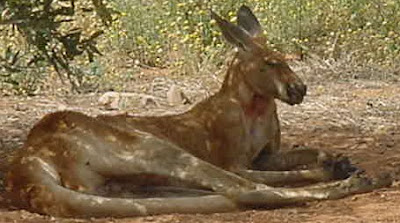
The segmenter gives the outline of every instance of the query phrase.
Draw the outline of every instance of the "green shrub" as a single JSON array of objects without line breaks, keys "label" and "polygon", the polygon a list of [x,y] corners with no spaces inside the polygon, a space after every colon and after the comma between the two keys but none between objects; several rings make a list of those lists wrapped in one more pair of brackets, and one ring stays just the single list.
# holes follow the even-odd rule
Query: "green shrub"
[{"label": "green shrub", "polygon": [[[105,5],[102,0],[83,1],[67,0],[60,1],[50,0],[7,0],[0,3],[0,10],[1,14],[0,21],[0,30],[1,34],[0,43],[0,81],[12,83],[18,87],[21,80],[28,80],[35,77],[35,73],[43,71],[43,68],[52,67],[57,73],[61,80],[67,79],[73,90],[80,92],[85,80],[84,73],[79,65],[84,58],[91,62],[93,62],[96,55],[101,54],[96,47],[97,39],[103,32],[103,27],[109,25],[112,21],[112,10]],[[19,78],[27,75],[31,77],[25,78]]]}]

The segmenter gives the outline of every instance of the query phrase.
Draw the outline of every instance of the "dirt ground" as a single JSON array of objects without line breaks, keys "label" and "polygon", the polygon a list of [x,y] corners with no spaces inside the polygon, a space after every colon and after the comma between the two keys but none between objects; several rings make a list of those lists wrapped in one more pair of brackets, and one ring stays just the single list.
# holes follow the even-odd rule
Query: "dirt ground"
[{"label": "dirt ground", "polygon": [[[283,148],[290,149],[300,145],[305,145],[312,148],[318,148],[335,153],[341,153],[351,158],[354,163],[363,168],[371,175],[386,171],[393,173],[397,178],[392,187],[333,201],[313,202],[301,205],[269,210],[268,209],[248,210],[232,213],[221,213],[206,215],[192,215],[174,214],[134,218],[114,219],[63,219],[40,215],[16,209],[0,202],[0,222],[116,222],[120,223],[153,222],[268,222],[274,223],[289,222],[295,223],[314,222],[400,222],[400,187],[399,183],[400,157],[400,82],[395,80],[328,80],[323,78],[317,79],[305,76],[309,87],[309,93],[302,105],[292,107],[280,103],[279,108],[281,119]],[[107,113],[129,112],[145,114],[159,114],[166,111],[175,112],[187,109],[192,105],[167,106],[165,102],[165,92],[168,86],[156,87],[175,83],[182,88],[184,93],[195,103],[216,89],[221,78],[213,79],[171,77],[154,74],[141,84],[149,83],[143,92],[137,91],[138,97],[121,99],[119,110],[108,110],[96,102],[101,94],[95,94],[64,96],[47,96],[23,97],[10,96],[0,98],[0,180],[7,166],[6,157],[21,145],[32,125],[45,114],[53,111],[67,109],[79,111],[92,115]],[[154,104],[143,103],[143,95],[154,96],[158,101]],[[213,87],[209,87],[209,82],[213,82]]]}]

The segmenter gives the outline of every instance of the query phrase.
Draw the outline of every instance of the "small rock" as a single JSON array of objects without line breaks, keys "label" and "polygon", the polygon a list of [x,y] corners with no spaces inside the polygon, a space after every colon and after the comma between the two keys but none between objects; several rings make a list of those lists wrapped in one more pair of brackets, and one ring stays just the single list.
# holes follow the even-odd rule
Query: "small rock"
[{"label": "small rock", "polygon": [[118,110],[119,108],[120,97],[120,93],[116,92],[107,92],[103,94],[98,100],[99,105],[103,105],[106,110]]},{"label": "small rock", "polygon": [[21,112],[26,111],[30,109],[26,106],[18,103],[19,104],[16,104],[14,105],[14,109],[17,111],[23,111]]},{"label": "small rock", "polygon": [[159,105],[154,98],[150,97],[144,97],[142,98],[140,103],[142,107],[154,106],[158,107]]},{"label": "small rock", "polygon": [[170,105],[178,105],[187,104],[191,104],[190,100],[188,98],[178,86],[174,85],[173,84],[169,90],[168,89],[167,96],[167,100]]},{"label": "small rock", "polygon": [[167,96],[167,100],[170,105],[178,105],[182,104],[183,99],[182,94],[183,94],[181,90],[178,86],[174,85],[173,84],[169,90],[168,89]]},{"label": "small rock", "polygon": [[68,107],[64,104],[60,104],[57,106],[57,110],[61,111],[66,110],[67,110]]}]

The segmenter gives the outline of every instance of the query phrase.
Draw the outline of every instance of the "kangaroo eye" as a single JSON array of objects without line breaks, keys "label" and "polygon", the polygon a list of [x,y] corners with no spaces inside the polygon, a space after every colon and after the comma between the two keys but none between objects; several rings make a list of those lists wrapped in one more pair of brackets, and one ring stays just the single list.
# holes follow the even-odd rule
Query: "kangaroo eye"
[{"label": "kangaroo eye", "polygon": [[266,63],[268,66],[274,66],[279,65],[279,62],[276,60],[267,60]]},{"label": "kangaroo eye", "polygon": [[268,70],[268,69],[272,67],[279,66],[281,64],[280,61],[272,59],[268,60],[265,60],[265,62],[263,66],[261,67],[260,68],[260,72],[264,72]]}]

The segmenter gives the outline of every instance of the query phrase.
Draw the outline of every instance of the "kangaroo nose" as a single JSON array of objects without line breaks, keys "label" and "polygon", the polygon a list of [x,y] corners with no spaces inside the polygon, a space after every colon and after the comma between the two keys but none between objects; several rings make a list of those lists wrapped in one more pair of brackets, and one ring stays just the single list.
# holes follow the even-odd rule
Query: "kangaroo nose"
[{"label": "kangaroo nose", "polygon": [[307,92],[307,86],[303,84],[290,84],[288,90],[289,93],[292,94],[297,94],[303,96],[305,96]]},{"label": "kangaroo nose", "polygon": [[289,97],[290,101],[289,103],[292,104],[298,104],[302,102],[303,101],[303,97],[306,95],[307,91],[307,86],[301,83],[302,84],[291,84],[288,86],[287,93]]}]

